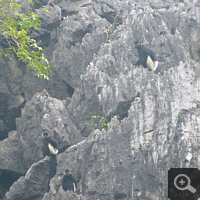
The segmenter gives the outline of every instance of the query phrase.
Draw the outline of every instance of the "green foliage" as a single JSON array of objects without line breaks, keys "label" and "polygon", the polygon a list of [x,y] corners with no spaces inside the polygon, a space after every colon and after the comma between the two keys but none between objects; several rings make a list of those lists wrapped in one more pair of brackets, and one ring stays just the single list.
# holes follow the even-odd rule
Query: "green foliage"
[{"label": "green foliage", "polygon": [[[39,78],[44,79],[42,78],[49,80],[49,75],[52,73],[50,69],[50,65],[48,61],[44,56],[44,53],[42,47],[39,47],[34,39],[31,39],[27,32],[32,28],[38,29],[37,28],[40,24],[39,16],[35,12],[30,12],[27,14],[20,14],[19,11],[22,5],[18,4],[16,0],[0,0],[0,42],[3,43],[16,54],[17,58],[25,63],[29,68],[33,67],[37,70],[36,74]],[[10,58],[9,54],[4,53],[2,48],[0,48],[0,55]],[[33,5],[33,0],[28,1]]]},{"label": "green foliage", "polygon": [[104,33],[104,37],[105,41],[104,43],[109,43],[110,41],[110,35],[109,37],[108,33]]},{"label": "green foliage", "polygon": [[44,8],[43,10],[47,13],[50,14],[49,10],[48,10]]},{"label": "green foliage", "polygon": [[[94,129],[95,128],[99,127],[97,126],[100,125],[100,128],[103,129],[107,129],[108,126],[110,122],[106,122],[105,124],[104,120],[105,122],[105,117],[101,116],[97,115],[99,116],[91,116],[91,120],[92,119],[95,121],[93,127],[94,125]],[[87,122],[85,122],[84,125],[87,125],[90,129],[91,125]]]}]

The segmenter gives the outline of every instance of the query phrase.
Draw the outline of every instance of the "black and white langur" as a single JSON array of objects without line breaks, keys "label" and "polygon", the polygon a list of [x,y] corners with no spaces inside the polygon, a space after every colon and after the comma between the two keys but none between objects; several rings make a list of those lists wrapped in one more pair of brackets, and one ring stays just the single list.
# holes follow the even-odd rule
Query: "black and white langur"
[{"label": "black and white langur", "polygon": [[46,157],[46,155],[50,156],[53,155],[57,155],[58,153],[58,144],[56,140],[49,135],[51,134],[47,131],[44,131],[42,134],[44,144],[43,148],[43,152]]},{"label": "black and white langur", "polygon": [[154,71],[156,70],[158,66],[158,62],[157,55],[153,50],[146,46],[142,45],[142,43],[140,42],[135,42],[136,46],[134,46],[138,49],[139,59],[136,63],[136,65],[143,65],[144,68],[148,68],[150,71]]},{"label": "black and white langur", "polygon": [[64,191],[70,190],[74,192],[76,192],[76,181],[72,174],[71,170],[69,170],[67,169],[64,174],[65,174],[62,181],[62,186]]}]

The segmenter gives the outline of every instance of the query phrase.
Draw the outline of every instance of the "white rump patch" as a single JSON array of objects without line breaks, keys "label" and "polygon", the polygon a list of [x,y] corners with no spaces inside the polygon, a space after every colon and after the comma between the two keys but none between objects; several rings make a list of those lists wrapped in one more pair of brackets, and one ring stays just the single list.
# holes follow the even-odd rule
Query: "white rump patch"
[{"label": "white rump patch", "polygon": [[49,142],[48,146],[50,153],[50,154],[55,155],[59,154],[58,153],[58,149],[54,148]]},{"label": "white rump patch", "polygon": [[74,192],[76,192],[76,187],[74,182],[73,181]]},{"label": "white rump patch", "polygon": [[154,62],[149,55],[147,58],[147,68],[152,71],[155,71],[157,69],[158,65],[158,61],[156,61]]},{"label": "white rump patch", "polygon": [[155,68],[154,72],[157,68],[158,66],[158,61],[153,62],[155,63],[154,70]]}]

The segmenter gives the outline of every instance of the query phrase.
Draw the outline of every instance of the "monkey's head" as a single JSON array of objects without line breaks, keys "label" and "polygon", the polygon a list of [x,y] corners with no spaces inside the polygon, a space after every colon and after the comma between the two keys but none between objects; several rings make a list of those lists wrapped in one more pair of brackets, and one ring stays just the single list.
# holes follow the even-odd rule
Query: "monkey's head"
[{"label": "monkey's head", "polygon": [[50,135],[48,131],[45,130],[42,134],[42,136],[44,139],[49,138]]},{"label": "monkey's head", "polygon": [[143,43],[142,42],[137,40],[138,41],[134,42],[135,46],[136,49],[137,47],[137,49],[143,45]]}]

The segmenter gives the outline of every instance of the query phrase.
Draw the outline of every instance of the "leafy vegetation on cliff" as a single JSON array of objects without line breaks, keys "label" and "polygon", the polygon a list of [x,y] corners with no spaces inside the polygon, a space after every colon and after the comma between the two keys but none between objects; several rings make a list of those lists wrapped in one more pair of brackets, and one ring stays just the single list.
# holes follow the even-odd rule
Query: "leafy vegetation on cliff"
[{"label": "leafy vegetation on cliff", "polygon": [[[29,68],[32,67],[36,69],[36,74],[39,78],[44,79],[42,78],[49,80],[49,76],[51,73],[49,61],[45,58],[44,53],[42,47],[38,46],[35,40],[30,37],[29,33],[32,28],[37,29],[40,25],[40,21],[39,16],[35,13],[30,11],[27,15],[19,12],[22,6],[22,5],[17,3],[17,0],[0,0],[0,43],[8,49],[12,50],[15,54],[19,60],[23,61]],[[7,57],[11,60],[11,56],[3,51],[3,48],[0,48],[0,55]],[[33,5],[33,0],[28,1]]]}]

